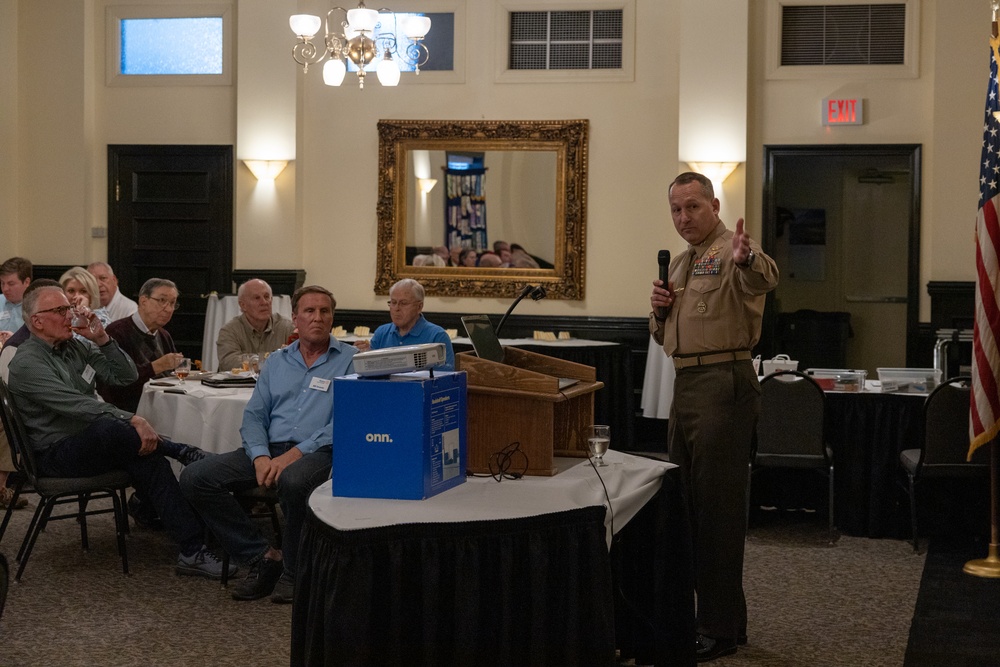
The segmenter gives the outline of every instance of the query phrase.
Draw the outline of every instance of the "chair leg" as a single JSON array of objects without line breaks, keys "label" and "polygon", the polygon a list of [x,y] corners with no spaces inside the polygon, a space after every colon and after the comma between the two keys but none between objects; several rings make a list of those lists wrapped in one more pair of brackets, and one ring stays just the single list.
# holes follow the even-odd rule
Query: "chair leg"
[{"label": "chair leg", "polygon": [[123,510],[123,515],[125,519],[124,524],[124,532],[126,535],[130,534],[130,524],[128,520],[127,506],[127,502],[126,495],[127,489],[123,487],[119,490],[121,506]]},{"label": "chair leg", "polygon": [[828,475],[829,479],[828,498],[829,513],[828,522],[829,540],[832,545],[835,541],[836,536],[835,532],[834,511],[834,468],[832,464],[829,467]]},{"label": "chair leg", "polygon": [[223,552],[222,559],[222,570],[220,583],[222,588],[224,589],[228,587],[229,571],[230,557],[228,552]]},{"label": "chair leg", "polygon": [[[111,497],[114,507],[114,511],[118,549],[122,563],[123,575],[129,575],[127,551],[125,536],[128,531],[128,517],[125,504],[112,489]],[[124,489],[121,489],[121,497],[124,498]]]},{"label": "chair leg", "polygon": [[911,528],[914,552],[919,553],[918,539],[917,516],[917,509],[915,487],[915,479],[913,475],[908,475],[911,522]]},{"label": "chair leg", "polygon": [[23,559],[26,548],[30,537],[33,533],[46,506],[46,498],[40,496],[40,500],[25,532],[25,534],[15,560],[19,562]]},{"label": "chair leg", "polygon": [[89,544],[87,524],[86,513],[87,506],[89,502],[89,494],[80,494],[78,497],[78,503],[79,511],[77,520],[80,526],[81,538],[81,543],[83,551],[89,551]]},{"label": "chair leg", "polygon": [[20,563],[15,578],[15,582],[20,582],[22,574],[39,533],[44,529],[48,521],[54,506],[54,498],[44,498],[40,506],[41,515],[37,517],[37,521],[33,521],[32,530],[29,534],[25,536],[25,542],[22,546],[21,550],[24,554],[19,556]]},{"label": "chair leg", "polygon": [[0,542],[2,542],[13,511],[19,498],[25,482],[21,479],[14,488],[14,493],[11,501],[6,510],[2,524],[0,524]]}]

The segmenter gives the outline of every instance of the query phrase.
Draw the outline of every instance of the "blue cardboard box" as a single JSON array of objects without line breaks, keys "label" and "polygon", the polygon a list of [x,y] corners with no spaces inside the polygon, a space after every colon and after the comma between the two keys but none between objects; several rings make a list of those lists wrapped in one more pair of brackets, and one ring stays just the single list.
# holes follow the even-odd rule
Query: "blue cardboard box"
[{"label": "blue cardboard box", "polygon": [[432,377],[425,371],[374,379],[352,376],[334,379],[332,492],[334,496],[403,499],[424,499],[465,482],[467,461],[467,378],[465,372],[441,372]]}]

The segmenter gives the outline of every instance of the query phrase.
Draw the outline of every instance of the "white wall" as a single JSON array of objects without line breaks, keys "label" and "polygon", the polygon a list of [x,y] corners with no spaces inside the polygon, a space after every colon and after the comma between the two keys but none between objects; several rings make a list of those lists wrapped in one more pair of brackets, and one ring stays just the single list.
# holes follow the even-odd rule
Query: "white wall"
[{"label": "white wall", "polygon": [[[718,106],[736,114],[746,95],[747,162],[722,187],[723,219],[730,223],[745,211],[749,231],[759,237],[762,147],[766,144],[917,143],[924,146],[921,280],[973,280],[973,230],[989,17],[981,0],[921,1],[920,76],[895,80],[766,80],[763,64],[766,43],[765,2],[739,0],[747,23],[726,15],[713,22],[711,12],[725,12],[730,2],[636,0],[635,81],[602,83],[496,83],[496,0],[465,1],[464,83],[416,83],[405,77],[397,89],[382,89],[373,79],[363,93],[348,81],[339,90],[323,87],[319,70],[304,76],[288,55],[294,38],[271,0],[232,0],[238,25],[237,83],[225,87],[111,88],[104,84],[104,14],[108,4],[136,4],[145,0],[0,0],[0,120],[0,155],[16,155],[13,167],[0,164],[0,240],[8,256],[21,253],[40,263],[82,262],[105,257],[105,240],[89,238],[90,227],[106,225],[106,147],[108,143],[234,144],[239,156],[271,119],[288,128],[288,87],[295,86],[295,161],[278,179],[269,198],[243,167],[236,165],[236,268],[306,268],[309,281],[329,286],[343,308],[383,308],[384,297],[372,294],[375,275],[376,123],[378,119],[515,119],[588,118],[591,130],[585,302],[536,302],[521,308],[525,314],[641,316],[647,312],[655,249],[685,247],[670,225],[664,187],[681,168],[681,81],[685,82],[684,118],[712,117]],[[819,125],[819,100],[832,94],[864,97],[870,119],[861,127],[827,129]],[[720,53],[744,48],[749,62],[749,85],[742,91],[732,71],[726,85],[698,89],[698,73],[727,66]],[[428,310],[499,312],[507,300],[429,298]],[[325,4],[315,0],[279,0],[316,13]],[[925,296],[920,318],[930,317]],[[698,26],[683,25],[697,15]]]}]

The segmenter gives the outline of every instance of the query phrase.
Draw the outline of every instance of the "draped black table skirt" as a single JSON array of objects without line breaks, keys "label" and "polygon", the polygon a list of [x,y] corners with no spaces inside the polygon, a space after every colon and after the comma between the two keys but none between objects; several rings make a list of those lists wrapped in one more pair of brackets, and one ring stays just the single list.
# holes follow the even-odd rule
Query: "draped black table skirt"
[{"label": "draped black table skirt", "polygon": [[616,665],[616,648],[645,664],[694,665],[694,606],[690,530],[675,471],[670,470],[659,493],[621,530],[609,555],[606,540],[604,507],[590,507],[520,519],[402,525],[346,531],[335,530],[310,512],[303,531],[292,618],[291,665],[476,665]]}]

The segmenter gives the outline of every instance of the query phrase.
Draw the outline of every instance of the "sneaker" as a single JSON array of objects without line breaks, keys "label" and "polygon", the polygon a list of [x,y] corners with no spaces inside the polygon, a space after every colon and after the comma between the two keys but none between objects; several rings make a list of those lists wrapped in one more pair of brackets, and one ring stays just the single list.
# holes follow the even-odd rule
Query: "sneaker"
[{"label": "sneaker", "polygon": [[163,530],[162,521],[150,503],[144,502],[134,492],[129,498],[127,505],[127,511],[134,521],[136,525],[142,528],[152,530]]},{"label": "sneaker", "polygon": [[17,501],[14,503],[14,490],[8,487],[4,486],[0,488],[0,509],[6,509],[12,506],[15,509],[21,509],[27,505],[27,500],[22,496],[18,496]]},{"label": "sneaker", "polygon": [[262,558],[252,565],[250,570],[242,582],[232,591],[232,599],[246,601],[260,599],[271,595],[283,572],[283,562]]},{"label": "sneaker", "polygon": [[275,585],[271,597],[271,602],[279,604],[289,604],[293,602],[294,586],[294,576],[284,571]]},{"label": "sneaker", "polygon": [[186,445],[181,445],[181,450],[175,458],[185,467],[210,456],[211,454],[197,447]]},{"label": "sneaker", "polygon": [[[178,575],[195,576],[200,576],[215,579],[221,579],[222,573],[222,561],[203,544],[200,550],[191,556],[179,555],[175,571]],[[229,565],[229,576],[233,576],[238,569],[234,563]]]}]

